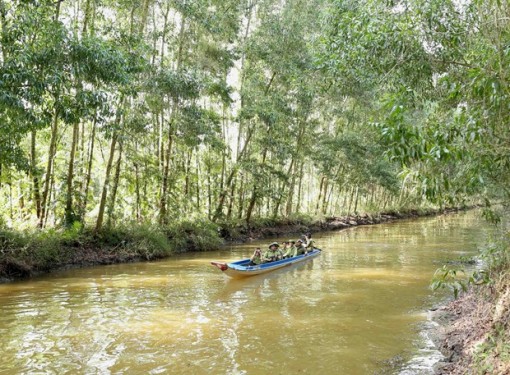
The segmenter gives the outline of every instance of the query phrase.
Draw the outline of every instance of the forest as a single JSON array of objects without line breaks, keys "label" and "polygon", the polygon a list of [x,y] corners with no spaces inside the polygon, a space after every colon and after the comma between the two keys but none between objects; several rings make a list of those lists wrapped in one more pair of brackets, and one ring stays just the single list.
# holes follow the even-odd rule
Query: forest
[{"label": "forest", "polygon": [[228,1],[9,1],[0,1],[1,52],[0,224],[18,230],[59,229],[88,230],[96,232],[128,225],[172,226],[183,222],[200,227],[220,223],[250,226],[255,220],[329,216],[428,206],[442,207],[481,203],[488,207],[507,198],[510,161],[508,157],[510,99],[508,94],[509,32],[508,4],[495,1],[271,1],[267,0]]},{"label": "forest", "polygon": [[[308,223],[330,217],[481,206],[485,218],[497,223],[510,196],[510,4],[497,0],[0,0],[0,278],[27,276],[70,263],[93,264],[163,257],[178,251],[214,249],[235,232],[280,223]],[[486,272],[473,279],[476,284],[486,284],[493,302],[503,293],[502,306],[510,306],[507,271],[510,266],[508,235],[485,252]],[[503,322],[485,358],[499,358],[509,335],[508,322]],[[435,286],[459,286],[455,270],[446,270]]]},{"label": "forest", "polygon": [[323,1],[215,0],[164,1],[144,0],[0,1],[1,52],[0,221],[5,227],[26,229],[86,225],[97,231],[124,223],[157,223],[162,226],[179,220],[236,221],[250,224],[255,218],[336,215],[433,204],[442,207],[481,201],[487,206],[508,196],[509,97],[508,93],[509,31],[508,4],[497,1]]}]

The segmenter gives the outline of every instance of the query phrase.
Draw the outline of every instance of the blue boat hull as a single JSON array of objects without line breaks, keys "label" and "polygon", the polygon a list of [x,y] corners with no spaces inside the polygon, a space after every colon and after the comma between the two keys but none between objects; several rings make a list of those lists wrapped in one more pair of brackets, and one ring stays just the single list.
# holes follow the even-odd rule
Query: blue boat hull
[{"label": "blue boat hull", "polygon": [[238,278],[262,274],[286,267],[312,259],[320,255],[321,251],[320,249],[314,249],[314,250],[305,255],[301,255],[294,257],[272,262],[262,264],[253,266],[249,266],[250,259],[245,259],[230,263],[216,262],[212,262],[210,263],[218,268],[228,276]]}]

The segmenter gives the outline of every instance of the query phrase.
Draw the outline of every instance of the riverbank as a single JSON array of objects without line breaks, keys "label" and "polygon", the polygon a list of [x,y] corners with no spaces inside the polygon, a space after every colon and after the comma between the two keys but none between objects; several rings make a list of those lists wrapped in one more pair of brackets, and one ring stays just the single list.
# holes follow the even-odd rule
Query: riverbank
[{"label": "riverbank", "polygon": [[440,324],[439,332],[435,337],[437,346],[446,358],[437,364],[435,370],[436,375],[488,374],[495,375],[510,374],[510,333],[508,324],[510,311],[510,303],[508,285],[504,291],[496,292],[490,288],[474,289],[457,300],[453,301],[441,308],[435,313],[434,320]]},{"label": "riverbank", "polygon": [[472,285],[468,292],[435,311],[432,318],[439,326],[433,336],[436,345],[445,357],[443,361],[436,364],[435,375],[487,374],[496,375],[510,374],[510,248],[506,234],[502,239],[494,244],[489,244],[482,252],[482,257],[486,270],[484,283],[480,285]]},{"label": "riverbank", "polygon": [[341,217],[329,217],[318,219],[303,216],[290,219],[260,219],[248,225],[234,222],[214,223],[207,220],[183,221],[164,227],[144,225],[120,226],[95,233],[92,229],[78,225],[64,230],[27,231],[0,230],[0,281],[3,282],[30,277],[59,269],[159,259],[171,256],[172,254],[193,251],[205,251],[217,248],[226,242],[242,242],[269,237],[278,237],[290,235],[298,235],[303,233],[346,229],[354,226],[371,225],[409,218],[428,216],[458,211],[460,209],[452,208],[447,210],[423,209],[415,209]]}]

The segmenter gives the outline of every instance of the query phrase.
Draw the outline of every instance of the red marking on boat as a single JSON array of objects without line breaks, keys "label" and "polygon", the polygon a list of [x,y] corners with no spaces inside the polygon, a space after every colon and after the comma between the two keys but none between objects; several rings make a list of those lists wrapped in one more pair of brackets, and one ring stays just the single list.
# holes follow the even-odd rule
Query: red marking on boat
[{"label": "red marking on boat", "polygon": [[211,262],[211,264],[215,266],[221,270],[222,271],[226,271],[228,269],[228,265],[226,263],[220,262]]}]

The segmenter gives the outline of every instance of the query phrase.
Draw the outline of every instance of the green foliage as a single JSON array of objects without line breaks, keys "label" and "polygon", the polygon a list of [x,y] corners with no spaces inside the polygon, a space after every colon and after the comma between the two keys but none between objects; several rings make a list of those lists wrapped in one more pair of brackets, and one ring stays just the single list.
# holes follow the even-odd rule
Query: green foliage
[{"label": "green foliage", "polygon": [[484,266],[483,272],[485,273],[484,278],[492,282],[503,272],[510,267],[510,233],[508,232],[496,240],[488,241],[486,245],[481,248],[479,256]]},{"label": "green foliage", "polygon": [[139,256],[147,260],[153,259],[157,259],[168,256],[176,250],[169,241],[160,227],[145,225],[140,226],[138,225],[129,227],[127,232],[129,236],[124,239],[123,247],[125,247],[127,251],[134,251]]},{"label": "green foliage", "polygon": [[333,1],[328,21],[329,27],[327,37],[322,40],[323,50],[319,60],[321,68],[325,69],[344,83],[343,87],[346,93],[350,95],[356,94],[356,89],[369,90],[380,85],[384,87],[409,87],[413,89],[428,88],[432,82],[431,69],[427,55],[415,24],[411,21],[410,9],[406,7],[397,7],[390,2],[376,1]]},{"label": "green foliage", "polygon": [[47,229],[49,230],[23,232],[7,230],[0,230],[0,274],[5,273],[9,276],[9,272],[5,271],[2,267],[8,265],[27,272],[26,276],[34,271],[42,271],[73,263],[74,256],[83,251],[89,251],[96,252],[96,262],[117,261],[142,258],[147,260],[163,258],[177,252],[216,250],[223,242],[219,235],[218,226],[207,220],[182,220],[165,227],[150,225],[127,224],[103,229],[97,233],[78,222],[63,230]]},{"label": "green foliage", "polygon": [[[510,165],[508,158],[510,108],[507,87],[509,59],[507,7],[497,3],[412,0],[406,3],[374,0],[352,1],[289,0],[233,1],[205,0],[158,2],[86,2],[79,6],[73,1],[4,2],[0,11],[0,201],[0,220],[10,227],[57,227],[64,221],[70,227],[64,235],[70,245],[84,243],[88,226],[94,219],[107,246],[121,246],[130,235],[120,227],[123,222],[171,224],[175,217],[204,217],[234,223],[248,222],[251,226],[274,225],[296,214],[325,215],[415,207],[462,205],[481,200],[490,203],[510,196]],[[104,214],[112,233],[101,232]],[[206,246],[198,237],[190,242],[199,249]],[[172,232],[176,248],[186,245]],[[234,231],[248,230],[236,224],[226,225]],[[86,224],[84,228],[73,228],[76,221]],[[212,229],[196,236],[209,238]],[[165,246],[155,245],[148,255]]]},{"label": "green foliage", "polygon": [[0,261],[16,259],[20,264],[24,264],[28,269],[33,268],[37,270],[45,270],[53,267],[66,259],[66,255],[63,250],[61,233],[53,229],[45,231],[37,231],[21,232],[6,230],[0,230],[0,248],[1,250]]},{"label": "green foliage", "polygon": [[465,276],[465,271],[461,269],[453,268],[445,265],[441,268],[437,269],[432,280],[431,287],[432,290],[445,289],[449,290],[453,293],[455,298],[459,297],[459,293],[467,291],[468,283]]},{"label": "green foliage", "polygon": [[510,236],[508,233],[497,240],[488,241],[486,245],[481,248],[477,259],[481,262],[481,266],[477,268],[468,275],[465,270],[445,265],[441,268],[437,269],[432,280],[431,287],[433,290],[442,289],[450,289],[454,294],[456,299],[461,291],[466,291],[469,285],[495,285],[510,266]]},{"label": "green foliage", "polygon": [[219,235],[219,227],[210,221],[205,219],[199,219],[195,220],[183,219],[176,222],[165,228],[164,231],[171,245],[175,252],[198,251],[205,251],[218,248],[223,242]]},{"label": "green foliage", "polygon": [[375,184],[391,191],[397,191],[399,183],[396,174],[397,170],[393,164],[384,156],[384,151],[375,141],[374,137],[370,136],[369,129],[364,129],[363,136],[360,132],[346,131],[333,138],[329,135],[324,135],[319,138],[313,157],[319,171],[323,174],[329,177],[360,186]]},{"label": "green foliage", "polygon": [[502,214],[488,205],[486,205],[486,206],[482,208],[482,215],[487,222],[494,224],[498,224],[500,223],[502,218]]},{"label": "green foliage", "polygon": [[508,55],[504,46],[508,38],[506,13],[508,8],[500,4],[476,2],[467,4],[448,1],[417,1],[402,6],[392,2],[372,1],[350,2],[333,2],[328,19],[329,33],[321,40],[320,67],[331,74],[335,84],[340,84],[346,95],[358,97],[374,92],[381,109],[374,117],[389,158],[408,171],[402,174],[405,188],[422,195],[424,199],[443,205],[462,202],[468,197],[475,196],[497,200],[508,196],[507,181],[509,163],[503,162],[501,151],[508,145],[508,130],[500,125],[506,123],[509,115],[508,96],[503,90],[508,64]]},{"label": "green foliage", "polygon": [[473,354],[473,361],[475,369],[480,373],[496,373],[495,365],[496,359],[500,363],[510,363],[510,345],[509,343],[510,337],[508,333],[508,328],[507,324],[501,322],[497,322],[487,337],[481,344],[477,346],[476,350]]}]

